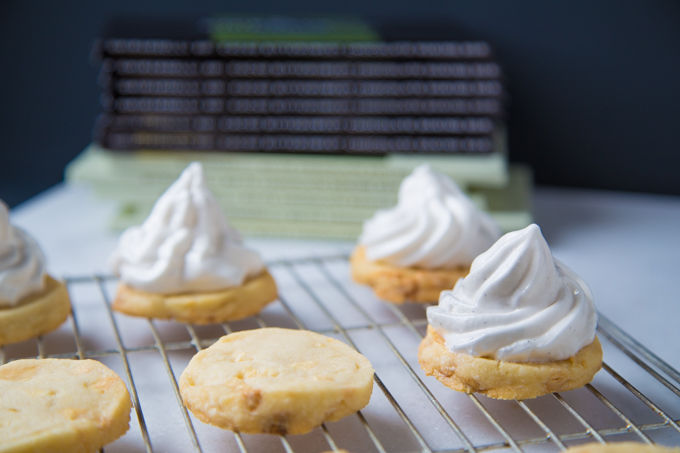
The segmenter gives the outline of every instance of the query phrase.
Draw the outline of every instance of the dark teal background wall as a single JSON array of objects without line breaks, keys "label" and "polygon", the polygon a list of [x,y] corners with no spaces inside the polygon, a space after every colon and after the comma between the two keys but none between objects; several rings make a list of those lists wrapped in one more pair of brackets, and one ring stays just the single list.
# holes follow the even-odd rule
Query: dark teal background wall
[{"label": "dark teal background wall", "polygon": [[62,180],[63,167],[89,143],[94,119],[98,111],[97,69],[87,62],[92,41],[103,33],[105,23],[113,16],[193,16],[217,13],[306,14],[358,14],[394,21],[433,21],[466,35],[487,39],[493,44],[504,67],[511,100],[508,110],[509,137],[511,160],[532,164],[538,184],[660,193],[680,195],[680,1],[513,1],[347,0],[331,2],[293,0],[205,1],[47,1],[27,0],[0,2],[0,196],[13,206]]}]

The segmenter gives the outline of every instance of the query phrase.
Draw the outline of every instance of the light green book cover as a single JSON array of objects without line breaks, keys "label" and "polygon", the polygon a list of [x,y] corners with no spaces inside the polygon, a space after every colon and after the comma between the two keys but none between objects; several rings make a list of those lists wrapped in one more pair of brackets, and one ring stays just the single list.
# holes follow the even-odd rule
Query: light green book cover
[{"label": "light green book cover", "polygon": [[113,152],[92,145],[67,167],[66,178],[69,183],[89,183],[98,197],[119,201],[120,213],[113,223],[113,228],[122,228],[142,222],[156,200],[190,162],[196,160],[203,161],[209,186],[234,225],[246,234],[264,236],[354,239],[360,231],[362,222],[377,210],[396,205],[398,188],[403,178],[418,165],[427,161],[435,168],[454,178],[480,209],[488,210],[507,231],[523,227],[531,221],[528,201],[531,188],[531,174],[524,168],[515,168],[509,172],[504,152],[490,155],[424,156],[396,155],[380,157],[324,156],[226,153],[164,152],[150,151],[128,152]]}]

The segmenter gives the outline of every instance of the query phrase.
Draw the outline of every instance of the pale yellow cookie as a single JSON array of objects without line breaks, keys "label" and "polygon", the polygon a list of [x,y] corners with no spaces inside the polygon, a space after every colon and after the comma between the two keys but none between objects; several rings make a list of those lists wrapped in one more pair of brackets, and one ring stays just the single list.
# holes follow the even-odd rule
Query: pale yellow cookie
[{"label": "pale yellow cookie", "polygon": [[90,360],[47,359],[38,360],[31,359],[14,361],[0,367],[0,453],[39,452],[62,453],[91,453],[120,437],[128,430],[131,405],[129,394],[123,381],[112,371],[98,361]]},{"label": "pale yellow cookie", "polygon": [[365,250],[363,246],[358,246],[350,258],[351,276],[355,282],[371,286],[377,297],[383,300],[398,304],[406,302],[435,303],[439,300],[441,291],[453,288],[459,278],[467,276],[469,272],[469,266],[451,269],[438,269],[402,268],[380,261],[369,261],[365,255]]},{"label": "pale yellow cookie", "polygon": [[0,346],[7,344],[20,342],[49,332],[58,328],[67,318],[71,310],[69,295],[64,284],[46,275],[44,288],[41,292],[27,296],[19,302],[17,306],[0,308]]},{"label": "pale yellow cookie", "polygon": [[680,453],[680,447],[667,447],[659,445],[652,445],[635,442],[616,442],[607,444],[595,443],[591,443],[567,449],[566,452],[573,453]]},{"label": "pale yellow cookie", "polygon": [[180,377],[180,391],[185,405],[201,421],[226,429],[251,434],[303,434],[328,421],[334,421],[356,412],[368,404],[372,392],[373,370],[369,360],[342,342],[310,331],[275,328],[264,328],[229,334],[210,347],[196,354]]},{"label": "pale yellow cookie", "polygon": [[444,339],[429,325],[427,334],[420,344],[418,357],[421,367],[428,376],[433,376],[449,388],[466,393],[481,393],[493,398],[502,399],[530,399],[541,395],[578,388],[590,382],[601,367],[603,354],[600,342],[597,338],[589,345],[584,347],[574,356],[564,360],[548,362],[508,362],[476,357],[465,354],[451,352],[445,345]]},{"label": "pale yellow cookie", "polygon": [[219,291],[200,293],[175,294],[167,295],[142,291],[120,283],[112,308],[116,311],[130,315],[150,318],[169,319],[195,324],[208,324],[239,320],[259,313],[262,308],[277,298],[277,288],[274,280],[270,274],[265,270],[262,274],[245,281],[243,285]]}]

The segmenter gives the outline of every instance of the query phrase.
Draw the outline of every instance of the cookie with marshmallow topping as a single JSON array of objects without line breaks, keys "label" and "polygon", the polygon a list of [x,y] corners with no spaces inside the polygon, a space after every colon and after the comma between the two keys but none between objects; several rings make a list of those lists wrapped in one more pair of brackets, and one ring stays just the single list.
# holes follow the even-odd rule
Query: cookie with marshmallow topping
[{"label": "cookie with marshmallow topping", "polygon": [[534,224],[524,229],[506,234],[487,251],[476,258],[467,277],[458,281],[453,290],[441,292],[439,305],[427,308],[428,332],[419,349],[419,361],[423,370],[454,390],[470,393],[477,392],[499,399],[526,399],[549,393],[577,388],[589,383],[602,364],[602,349],[595,333],[597,317],[592,294],[588,286],[576,273],[554,258],[538,226]]},{"label": "cookie with marshmallow topping", "polygon": [[56,329],[66,320],[71,310],[69,295],[64,284],[54,279],[46,273],[44,256],[39,246],[29,234],[9,222],[9,212],[7,207],[0,199],[0,346],[23,341],[46,333]]},{"label": "cookie with marshmallow topping", "polygon": [[466,275],[474,258],[489,248],[501,235],[500,229],[489,215],[479,210],[450,177],[434,170],[427,164],[422,164],[404,179],[399,189],[398,204],[392,208],[380,210],[363,224],[363,230],[351,259],[352,278],[359,283],[371,286],[379,298],[393,303],[414,302],[433,303],[437,301],[441,291],[452,287],[458,279]]},{"label": "cookie with marshmallow topping", "polygon": [[206,183],[202,165],[196,161],[187,167],[180,176],[156,202],[149,216],[141,226],[129,228],[122,235],[111,260],[114,271],[121,278],[113,309],[130,315],[154,318],[169,319],[198,324],[216,323],[240,319],[256,314],[266,305],[276,299],[277,291],[275,283],[258,254],[244,246],[241,235],[230,225]]}]

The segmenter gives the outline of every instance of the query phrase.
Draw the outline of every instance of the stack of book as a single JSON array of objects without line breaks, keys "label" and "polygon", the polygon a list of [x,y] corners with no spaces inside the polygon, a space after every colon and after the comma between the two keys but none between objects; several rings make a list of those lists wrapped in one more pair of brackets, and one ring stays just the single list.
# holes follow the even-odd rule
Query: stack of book
[{"label": "stack of book", "polygon": [[107,38],[100,43],[103,112],[96,121],[95,142],[67,168],[67,181],[91,183],[98,195],[120,201],[121,211],[113,226],[123,227],[143,221],[155,200],[191,160],[204,161],[208,182],[233,224],[248,235],[353,239],[360,233],[362,222],[379,209],[395,205],[399,182],[416,166],[424,162],[453,177],[480,207],[489,211],[507,231],[520,228],[531,222],[528,202],[532,179],[528,169],[508,167],[503,124],[504,95],[501,71],[488,44],[480,41],[357,42],[223,41]]}]

